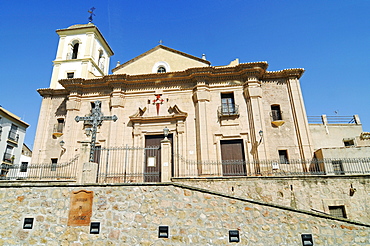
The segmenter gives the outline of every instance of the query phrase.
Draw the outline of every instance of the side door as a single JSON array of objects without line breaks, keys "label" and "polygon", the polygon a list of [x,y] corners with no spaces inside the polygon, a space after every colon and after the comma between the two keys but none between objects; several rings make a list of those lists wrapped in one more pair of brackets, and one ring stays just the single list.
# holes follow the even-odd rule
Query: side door
[{"label": "side door", "polygon": [[221,140],[221,150],[222,164],[223,176],[245,176],[246,174],[246,167],[244,155],[243,141],[242,139],[238,139],[236,140]]}]

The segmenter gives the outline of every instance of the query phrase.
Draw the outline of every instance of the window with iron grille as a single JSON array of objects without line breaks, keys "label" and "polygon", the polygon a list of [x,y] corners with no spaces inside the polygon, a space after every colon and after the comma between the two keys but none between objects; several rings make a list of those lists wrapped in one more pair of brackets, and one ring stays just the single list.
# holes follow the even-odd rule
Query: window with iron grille
[{"label": "window with iron grille", "polygon": [[280,105],[271,105],[271,113],[272,119],[273,121],[277,121],[282,120],[282,113],[280,109]]},{"label": "window with iron grille", "polygon": [[8,139],[15,141],[18,141],[18,136],[17,132],[18,128],[16,125],[12,124],[11,127],[10,131],[9,132]]},{"label": "window with iron grille", "polygon": [[329,211],[330,215],[337,217],[343,218],[347,218],[347,216],[345,210],[345,206],[341,205],[339,206],[329,206]]},{"label": "window with iron grille", "polygon": [[57,167],[58,158],[52,158],[51,161],[52,162],[51,165],[51,171],[56,171]]},{"label": "window with iron grille", "polygon": [[280,163],[283,164],[289,164],[289,162],[287,150],[278,150]]},{"label": "window with iron grille", "polygon": [[8,163],[12,163],[14,162],[13,147],[8,145],[6,148],[6,150],[4,154],[3,161]]},{"label": "window with iron grille", "polygon": [[222,115],[235,115],[236,113],[236,109],[234,100],[234,96],[233,93],[221,93],[221,111]]},{"label": "window with iron grille", "polygon": [[63,133],[64,121],[64,119],[60,118],[62,119],[57,119],[58,123],[57,125],[56,132],[61,133]]}]

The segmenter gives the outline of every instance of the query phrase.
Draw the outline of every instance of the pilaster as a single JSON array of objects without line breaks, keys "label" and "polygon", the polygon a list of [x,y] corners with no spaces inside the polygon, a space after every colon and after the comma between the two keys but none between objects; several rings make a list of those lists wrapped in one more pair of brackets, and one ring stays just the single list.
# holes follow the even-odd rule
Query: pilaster
[{"label": "pilaster", "polygon": [[287,80],[287,84],[290,103],[294,122],[296,133],[300,157],[303,161],[307,158],[311,158],[313,154],[313,148],[309,129],[306,112],[301,91],[300,84],[298,78],[292,77]]},{"label": "pilaster", "polygon": [[263,132],[265,132],[264,118],[262,100],[262,93],[261,82],[255,77],[248,77],[247,81],[244,84],[244,95],[246,100],[247,108],[247,112],[249,121],[250,135],[251,144],[252,146],[251,151],[254,161],[258,161],[260,160],[267,159],[268,154],[267,152],[266,143],[263,139]]},{"label": "pilaster", "polygon": [[[210,99],[210,91],[208,85],[205,84],[205,82],[198,82],[198,84],[194,87],[193,92],[193,100],[195,103],[196,127],[196,135],[197,153],[197,157],[198,161],[206,161],[210,160],[209,153],[210,153],[209,149],[212,142],[212,134],[209,132],[207,119],[208,111],[207,111]],[[203,170],[203,174],[208,173],[207,170]]]}]

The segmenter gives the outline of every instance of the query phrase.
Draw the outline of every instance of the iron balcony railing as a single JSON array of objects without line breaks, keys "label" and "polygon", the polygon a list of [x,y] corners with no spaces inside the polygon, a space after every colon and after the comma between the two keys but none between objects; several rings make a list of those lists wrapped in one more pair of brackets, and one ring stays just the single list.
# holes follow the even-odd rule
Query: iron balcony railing
[{"label": "iron balcony railing", "polygon": [[17,132],[11,131],[10,130],[8,137],[9,140],[16,142],[18,142],[19,138],[19,134],[15,133]]},{"label": "iron balcony railing", "polygon": [[239,115],[239,105],[233,104],[222,104],[222,105],[218,107],[218,115],[219,117],[226,116],[235,116]]},{"label": "iron balcony railing", "polygon": [[14,163],[15,156],[9,153],[4,153],[3,162],[9,163],[12,164]]},{"label": "iron balcony railing", "polygon": [[63,124],[57,123],[59,124],[54,124],[53,132],[56,133],[63,133]]}]

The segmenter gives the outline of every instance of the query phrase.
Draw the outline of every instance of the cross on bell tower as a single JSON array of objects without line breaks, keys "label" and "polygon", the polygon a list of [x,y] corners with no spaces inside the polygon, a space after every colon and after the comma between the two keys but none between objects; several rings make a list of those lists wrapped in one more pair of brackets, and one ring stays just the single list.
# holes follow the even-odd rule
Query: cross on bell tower
[{"label": "cross on bell tower", "polygon": [[91,114],[88,116],[83,117],[77,116],[75,117],[75,121],[78,122],[83,120],[85,123],[91,125],[92,127],[87,129],[86,128],[87,132],[91,133],[90,152],[90,156],[89,161],[92,162],[94,161],[95,146],[96,142],[97,127],[102,125],[101,124],[106,120],[113,120],[114,122],[118,119],[116,115],[110,116],[104,116],[101,111],[101,102],[97,100],[97,101],[94,102],[94,107],[92,110]]}]

